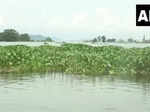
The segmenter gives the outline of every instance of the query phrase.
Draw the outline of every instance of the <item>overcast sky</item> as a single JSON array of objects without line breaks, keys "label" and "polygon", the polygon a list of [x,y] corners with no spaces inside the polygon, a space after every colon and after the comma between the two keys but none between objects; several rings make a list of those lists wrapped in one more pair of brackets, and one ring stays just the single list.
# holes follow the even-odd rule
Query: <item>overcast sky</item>
[{"label": "overcast sky", "polygon": [[55,36],[58,38],[73,40],[93,38],[99,34],[103,35],[104,33],[107,37],[126,38],[141,38],[145,34],[150,37],[150,27],[135,27],[135,9],[137,3],[150,3],[150,0],[0,0],[0,32],[7,28],[13,28],[22,33],[24,32],[32,34],[36,34],[51,35]]}]

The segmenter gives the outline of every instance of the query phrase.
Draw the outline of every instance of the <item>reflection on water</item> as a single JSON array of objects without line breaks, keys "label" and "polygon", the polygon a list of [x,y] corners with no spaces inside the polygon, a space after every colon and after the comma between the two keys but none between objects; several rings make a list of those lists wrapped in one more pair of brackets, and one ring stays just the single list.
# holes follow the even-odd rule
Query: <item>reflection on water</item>
[{"label": "reflection on water", "polygon": [[126,76],[92,76],[74,75],[54,74],[50,74],[37,75],[39,74],[12,75],[14,74],[4,75],[0,75],[0,108],[1,112],[150,112],[150,77],[134,76],[124,75]]}]

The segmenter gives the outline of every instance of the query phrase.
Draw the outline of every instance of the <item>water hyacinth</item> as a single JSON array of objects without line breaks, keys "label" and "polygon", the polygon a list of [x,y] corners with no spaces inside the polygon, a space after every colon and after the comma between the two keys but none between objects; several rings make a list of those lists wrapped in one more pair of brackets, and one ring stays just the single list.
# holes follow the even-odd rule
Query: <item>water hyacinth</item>
[{"label": "water hyacinth", "polygon": [[114,75],[121,74],[149,74],[150,72],[150,48],[133,48],[127,49],[120,47],[110,46],[94,47],[86,45],[78,44],[65,44],[61,46],[62,47],[45,45],[37,47],[33,47],[25,46],[21,45],[0,47],[0,72],[16,72],[20,73],[25,72],[48,72],[46,71],[55,72],[61,72],[77,74],[114,74]]}]

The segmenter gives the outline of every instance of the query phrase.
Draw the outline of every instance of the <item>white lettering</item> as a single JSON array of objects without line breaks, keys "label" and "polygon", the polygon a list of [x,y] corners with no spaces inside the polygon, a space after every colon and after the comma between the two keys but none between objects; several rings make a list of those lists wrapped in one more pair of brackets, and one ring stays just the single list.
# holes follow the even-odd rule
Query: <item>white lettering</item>
[{"label": "white lettering", "polygon": [[145,10],[141,10],[138,20],[138,22],[141,22],[143,20],[146,22],[148,22],[148,18],[146,14]]}]

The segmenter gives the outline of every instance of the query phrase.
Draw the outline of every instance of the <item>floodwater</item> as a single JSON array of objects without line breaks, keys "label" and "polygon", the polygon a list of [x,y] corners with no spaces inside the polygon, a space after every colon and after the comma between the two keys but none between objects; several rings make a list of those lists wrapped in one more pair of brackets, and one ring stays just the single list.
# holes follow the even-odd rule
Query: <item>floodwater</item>
[{"label": "floodwater", "polygon": [[56,74],[50,73],[45,74],[26,74],[22,75],[6,74],[0,75],[0,111],[3,112],[150,112],[150,77],[123,75],[125,76],[111,76],[107,75],[103,76],[94,76],[74,75],[55,73]]},{"label": "floodwater", "polygon": [[20,45],[33,46],[39,46],[47,44],[50,45],[56,46],[60,46],[61,44],[62,43],[54,42],[0,42],[0,46],[4,46],[15,45]]},{"label": "floodwater", "polygon": [[[103,42],[96,43],[92,43],[88,42],[90,43],[82,42],[68,42],[71,43],[78,43],[85,44],[93,46],[110,46],[111,45],[116,46],[120,46],[126,48],[134,48],[132,47],[136,48],[139,48],[150,47],[150,43],[101,43]],[[47,45],[60,46],[62,45],[62,42],[45,42],[47,43],[43,42],[0,42],[0,46],[16,45],[20,45],[35,46],[39,46],[47,44]]]}]

